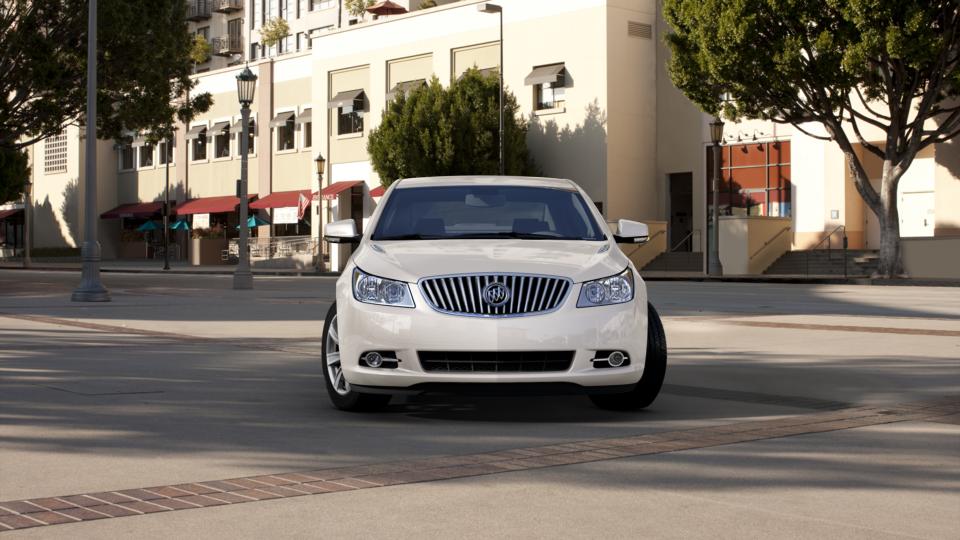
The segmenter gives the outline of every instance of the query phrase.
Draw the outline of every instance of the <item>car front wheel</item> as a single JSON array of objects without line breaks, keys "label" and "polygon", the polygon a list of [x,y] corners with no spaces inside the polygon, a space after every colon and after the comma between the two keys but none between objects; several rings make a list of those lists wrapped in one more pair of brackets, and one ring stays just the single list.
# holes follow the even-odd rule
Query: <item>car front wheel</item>
[{"label": "car front wheel", "polygon": [[323,329],[322,346],[323,371],[326,388],[331,401],[336,408],[348,411],[367,411],[381,409],[389,403],[391,396],[378,394],[365,394],[355,391],[346,379],[342,366],[340,343],[343,338],[339,333],[339,328],[337,322],[337,307],[335,302],[330,308],[327,314]]},{"label": "car front wheel", "polygon": [[594,404],[600,408],[614,410],[636,410],[646,408],[654,402],[660,391],[664,380],[667,363],[667,347],[665,334],[661,319],[653,306],[648,303],[648,338],[645,365],[641,379],[630,392],[617,394],[600,394],[589,396]]}]

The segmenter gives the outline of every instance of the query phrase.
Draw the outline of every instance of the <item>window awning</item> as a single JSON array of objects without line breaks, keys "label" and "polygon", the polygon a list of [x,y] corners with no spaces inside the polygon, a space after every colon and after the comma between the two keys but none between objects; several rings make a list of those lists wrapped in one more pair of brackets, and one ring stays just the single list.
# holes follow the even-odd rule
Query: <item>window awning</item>
[{"label": "window awning", "polygon": [[362,101],[364,96],[363,88],[341,92],[334,96],[328,103],[328,108],[333,109],[348,106],[357,106],[356,101]]},{"label": "window awning", "polygon": [[300,115],[296,118],[295,123],[298,124],[303,124],[312,122],[312,109],[307,108],[303,110]]},{"label": "window awning", "polygon": [[343,192],[355,186],[363,183],[363,180],[354,180],[352,181],[342,181],[331,184],[321,190],[318,195],[322,200],[333,200]]},{"label": "window awning", "polygon": [[301,193],[308,200],[312,200],[312,194],[310,190],[293,190],[295,191],[274,192],[250,204],[250,209],[266,209],[292,207],[298,207]]},{"label": "window awning", "polygon": [[131,218],[145,218],[154,216],[162,212],[163,208],[163,201],[156,201],[154,202],[132,203],[120,205],[109,211],[102,213],[100,217],[104,219]]},{"label": "window awning", "polygon": [[[240,203],[240,199],[235,196],[220,196],[216,197],[211,197],[194,199],[184,202],[176,211],[176,215],[185,215],[209,213],[218,213],[231,212],[235,211]],[[253,199],[257,194],[251,194],[248,198]]]},{"label": "window awning", "polygon": [[391,101],[399,94],[406,94],[418,88],[426,86],[426,79],[418,79],[416,80],[401,82],[395,85],[391,90],[387,92],[386,97],[387,101]]},{"label": "window awning", "polygon": [[[495,76],[499,77],[499,71],[497,67],[486,68],[478,69],[479,74],[483,77],[488,77]],[[457,79],[459,81],[465,76],[467,72],[465,72],[460,74]]]},{"label": "window awning", "polygon": [[23,208],[18,208],[14,209],[0,210],[0,220],[7,219],[15,216],[19,213],[23,212]]},{"label": "window awning", "polygon": [[[231,131],[241,132],[243,127],[242,119],[235,121],[231,127]],[[252,117],[249,121],[250,128],[251,130],[255,129],[256,124],[254,119]]]},{"label": "window awning", "polygon": [[565,69],[565,64],[556,64],[552,65],[536,67],[524,80],[526,86],[548,83],[555,83],[561,80]]},{"label": "window awning", "polygon": [[146,136],[144,135],[139,135],[133,139],[131,145],[134,147],[141,147],[146,145]]},{"label": "window awning", "polygon": [[207,126],[203,125],[199,125],[191,128],[186,132],[186,139],[191,140],[199,138],[201,134],[207,130]]},{"label": "window awning", "polygon": [[210,131],[216,134],[221,133],[225,131],[230,128],[230,124],[227,120],[227,122],[219,122],[213,125],[210,129]]},{"label": "window awning", "polygon": [[382,186],[378,186],[370,191],[370,196],[378,198],[383,196],[385,193],[386,189]]},{"label": "window awning", "polygon": [[284,126],[286,123],[294,118],[295,114],[293,111],[288,111],[279,113],[272,119],[270,123],[270,127],[273,128]]}]

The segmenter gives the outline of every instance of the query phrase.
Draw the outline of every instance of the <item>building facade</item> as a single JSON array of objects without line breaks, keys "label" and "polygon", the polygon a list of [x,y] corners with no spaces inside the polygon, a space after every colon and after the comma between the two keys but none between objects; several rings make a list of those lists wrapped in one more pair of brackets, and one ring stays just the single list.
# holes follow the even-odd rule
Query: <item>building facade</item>
[{"label": "building facade", "polygon": [[[318,237],[329,220],[353,218],[362,226],[377,205],[380,182],[366,152],[367,139],[393,95],[435,77],[446,86],[472,66],[489,73],[502,69],[506,88],[516,95],[528,127],[528,147],[545,175],[573,179],[589,193],[610,222],[625,218],[651,222],[655,241],[633,258],[641,267],[666,250],[702,253],[707,249],[711,160],[709,121],[672,85],[666,72],[662,35],[667,30],[654,0],[503,0],[503,36],[497,16],[478,11],[478,1],[462,0],[420,11],[418,1],[395,2],[410,10],[407,14],[353,18],[336,1],[246,0],[238,10],[222,11],[228,0],[210,1],[210,18],[190,23],[196,26],[210,21],[211,37],[231,34],[241,20],[241,53],[211,59],[209,69],[198,65],[197,90],[213,94],[212,110],[179,129],[172,148],[147,146],[143,139],[98,142],[100,231],[105,257],[148,256],[141,246],[130,248],[131,229],[156,216],[156,202],[162,201],[168,173],[178,219],[187,221],[194,231],[217,228],[230,236],[236,227],[236,185],[239,174],[240,117],[235,78],[245,60],[258,76],[256,102],[251,106],[249,169],[253,207],[269,225],[257,225],[257,237]],[[722,153],[721,252],[730,273],[760,273],[786,251],[819,247],[841,227],[851,247],[870,249],[879,246],[879,226],[850,183],[843,154],[833,145],[806,136],[790,128],[760,121],[727,125]],[[81,159],[81,134],[68,127],[62,141],[40,143],[31,150],[35,190],[35,246],[79,246],[79,207]],[[960,155],[955,142],[934,146],[914,163],[900,189],[903,236],[922,238],[960,238]],[[275,15],[287,19],[291,35],[277,46],[262,48],[258,29]],[[324,260],[335,270],[347,253],[336,247]],[[181,258],[193,247],[186,233],[178,233]],[[327,160],[321,181],[314,160],[320,152]],[[53,170],[38,165],[52,159],[67,161]],[[879,166],[868,160],[868,170],[879,178]],[[301,195],[309,199],[309,208],[300,213]]]}]

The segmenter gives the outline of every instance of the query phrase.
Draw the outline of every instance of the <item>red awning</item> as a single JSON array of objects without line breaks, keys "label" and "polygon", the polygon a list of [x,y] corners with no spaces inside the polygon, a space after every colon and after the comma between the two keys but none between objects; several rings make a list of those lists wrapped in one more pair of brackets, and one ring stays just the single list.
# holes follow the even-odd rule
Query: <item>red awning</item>
[{"label": "red awning", "polygon": [[408,12],[406,8],[389,0],[383,0],[366,9],[367,12],[382,16],[387,15],[404,14]]},{"label": "red awning", "polygon": [[387,189],[382,186],[378,186],[370,191],[370,196],[372,197],[376,197],[378,198],[383,196],[386,190]]},{"label": "red awning", "polygon": [[[176,211],[176,215],[184,215],[210,213],[218,213],[231,212],[235,211],[240,203],[240,198],[233,196],[220,196],[216,197],[211,197],[194,199],[184,202]],[[248,196],[251,200],[258,195],[252,194]]]},{"label": "red awning", "polygon": [[163,206],[163,201],[155,201],[157,202],[134,203],[124,204],[104,213],[99,216],[103,219],[129,218],[136,217],[140,218],[145,217],[150,217],[162,212]]},{"label": "red awning", "polygon": [[294,190],[296,191],[274,192],[250,204],[250,209],[267,209],[289,207],[299,207],[299,199],[301,194],[309,200],[312,200],[312,194],[310,190]]},{"label": "red awning", "polygon": [[343,181],[334,183],[322,189],[319,194],[323,200],[333,200],[342,192],[363,183],[362,179],[352,181]]},{"label": "red awning", "polygon": [[0,210],[0,220],[9,218],[14,216],[19,213],[23,212],[23,208],[19,208],[15,209]]}]

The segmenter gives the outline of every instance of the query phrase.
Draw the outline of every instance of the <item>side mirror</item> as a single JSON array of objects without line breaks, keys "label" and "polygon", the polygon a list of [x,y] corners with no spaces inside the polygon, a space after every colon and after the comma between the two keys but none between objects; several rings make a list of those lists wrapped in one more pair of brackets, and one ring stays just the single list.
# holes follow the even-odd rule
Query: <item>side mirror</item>
[{"label": "side mirror", "polygon": [[644,244],[649,240],[649,230],[647,224],[629,220],[620,219],[618,223],[618,233],[614,235],[615,241],[619,243]]},{"label": "side mirror", "polygon": [[347,244],[358,244],[362,237],[358,234],[355,221],[351,219],[347,219],[329,223],[326,227],[324,238],[328,243]]}]

